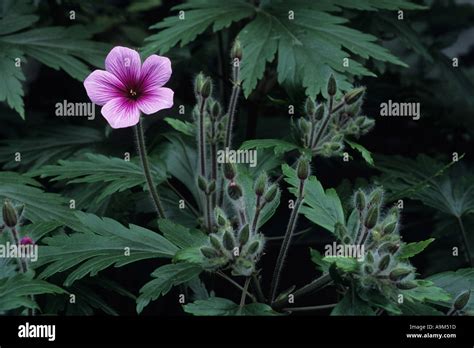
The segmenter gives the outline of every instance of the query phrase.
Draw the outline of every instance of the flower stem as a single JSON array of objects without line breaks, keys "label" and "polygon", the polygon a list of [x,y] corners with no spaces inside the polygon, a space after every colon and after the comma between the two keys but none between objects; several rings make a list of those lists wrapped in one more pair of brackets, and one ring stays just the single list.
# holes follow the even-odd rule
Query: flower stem
[{"label": "flower stem", "polygon": [[[233,65],[233,86],[228,106],[226,128],[224,139],[224,149],[231,148],[234,119],[237,103],[239,95],[241,89],[240,72],[240,61],[237,65]],[[218,202],[218,206],[222,206],[224,197],[224,191],[225,190],[221,189]],[[220,181],[219,187],[223,188],[224,182],[223,177]]]},{"label": "flower stem", "polygon": [[240,302],[239,307],[239,311],[241,311],[245,304],[245,301],[248,291],[249,284],[251,279],[250,277],[247,277],[245,281],[244,288],[243,288]]},{"label": "flower stem", "polygon": [[[216,274],[227,281],[231,284],[235,286],[237,288],[243,291],[244,289],[243,287],[231,278],[224,273],[220,271],[217,271]],[[247,295],[253,300],[251,301],[257,302],[255,296],[250,293],[247,293]]]},{"label": "flower stem", "polygon": [[273,303],[277,294],[280,277],[284,262],[286,258],[293,234],[295,230],[299,210],[303,201],[304,197],[303,193],[304,189],[305,180],[300,180],[299,188],[298,192],[298,196],[290,216],[289,222],[286,231],[278,257],[275,268],[272,281],[270,297],[271,302]]},{"label": "flower stem", "polygon": [[303,312],[320,310],[325,309],[334,308],[337,304],[338,303],[334,303],[332,304],[320,305],[316,306],[300,307],[296,307],[290,308],[292,307],[287,308],[283,308],[282,311],[289,312]]},{"label": "flower stem", "polygon": [[256,292],[257,297],[259,301],[259,302],[264,303],[266,302],[266,300],[261,287],[260,281],[258,278],[257,274],[254,272],[252,275],[252,285]]},{"label": "flower stem", "polygon": [[[328,285],[332,282],[332,280],[329,273],[325,273],[318,278],[308,284],[297,290],[292,293],[294,300],[303,296],[310,293],[323,288]],[[282,307],[288,303],[288,299],[283,299],[278,301],[273,304],[273,308],[277,309]]]},{"label": "flower stem", "polygon": [[152,177],[150,167],[146,150],[143,127],[141,119],[138,123],[134,128],[135,135],[138,148],[138,152],[141,162],[143,171],[154,206],[159,218],[165,218],[165,212]]}]

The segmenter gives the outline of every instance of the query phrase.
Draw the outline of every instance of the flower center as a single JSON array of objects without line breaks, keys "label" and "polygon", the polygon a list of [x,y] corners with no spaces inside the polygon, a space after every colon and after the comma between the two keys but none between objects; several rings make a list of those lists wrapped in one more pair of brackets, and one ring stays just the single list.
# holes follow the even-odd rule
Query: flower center
[{"label": "flower center", "polygon": [[129,97],[133,99],[137,99],[138,97],[138,96],[137,92],[133,89],[131,88],[128,93]]}]

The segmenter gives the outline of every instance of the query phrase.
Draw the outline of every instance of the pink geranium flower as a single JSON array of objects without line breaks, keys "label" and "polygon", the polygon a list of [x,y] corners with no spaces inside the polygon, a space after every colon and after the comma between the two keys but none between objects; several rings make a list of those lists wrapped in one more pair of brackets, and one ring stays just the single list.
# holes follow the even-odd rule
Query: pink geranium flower
[{"label": "pink geranium flower", "polygon": [[112,128],[123,128],[135,125],[139,122],[141,112],[145,114],[153,114],[160,110],[172,107],[174,91],[163,86],[169,79],[171,75],[171,63],[168,58],[156,55],[152,55],[145,60],[142,65],[138,52],[129,48],[117,46],[113,48],[107,56],[105,62],[105,70],[95,70],[84,80],[84,86],[91,101],[96,104],[102,106],[101,112]]}]

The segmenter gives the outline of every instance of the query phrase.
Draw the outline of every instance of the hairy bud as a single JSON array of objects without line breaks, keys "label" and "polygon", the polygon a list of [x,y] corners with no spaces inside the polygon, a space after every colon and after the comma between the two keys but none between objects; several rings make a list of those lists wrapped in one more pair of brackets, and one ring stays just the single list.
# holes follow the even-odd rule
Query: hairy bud
[{"label": "hairy bud", "polygon": [[234,249],[235,245],[235,241],[232,232],[228,231],[226,231],[223,236],[223,244],[224,248],[230,251]]},{"label": "hairy bud", "polygon": [[235,40],[231,49],[231,58],[234,59],[236,58],[240,60],[242,59],[242,48],[240,40],[237,38]]},{"label": "hairy bud", "polygon": [[412,270],[408,268],[396,268],[390,272],[389,277],[392,281],[399,281],[406,277],[407,276],[412,273]]},{"label": "hairy bud", "polygon": [[266,173],[264,172],[262,172],[259,176],[255,182],[254,187],[254,191],[257,196],[262,196],[265,192],[267,185],[268,178]]},{"label": "hairy bud", "polygon": [[366,207],[366,197],[364,192],[360,189],[355,193],[354,200],[354,204],[356,208],[359,212],[363,211]]},{"label": "hairy bud", "polygon": [[250,232],[249,224],[247,224],[241,228],[239,235],[239,242],[241,245],[245,245],[248,241],[249,240]]},{"label": "hairy bud", "polygon": [[272,184],[267,191],[264,196],[265,201],[269,203],[273,201],[275,198],[278,192],[278,185],[276,184]]},{"label": "hairy bud", "polygon": [[298,163],[297,170],[297,175],[300,180],[306,180],[309,176],[309,170],[310,172],[309,166],[309,162],[305,159],[300,159]]},{"label": "hairy bud", "polygon": [[231,181],[235,178],[236,174],[236,167],[234,163],[229,162],[225,161],[223,165],[223,172],[226,179]]},{"label": "hairy bud", "polygon": [[389,265],[391,260],[391,256],[388,254],[386,254],[386,255],[382,257],[378,265],[379,272],[380,271],[384,271]]},{"label": "hairy bud", "polygon": [[201,252],[205,257],[210,259],[218,256],[218,254],[215,249],[208,247],[202,247],[200,250]]},{"label": "hairy bud", "polygon": [[315,114],[316,108],[316,104],[313,98],[309,97],[307,97],[305,104],[305,112],[308,116],[312,116]]},{"label": "hairy bud", "polygon": [[238,200],[242,197],[243,193],[241,186],[236,183],[233,182],[228,185],[227,192],[229,196],[232,200]]},{"label": "hairy bud", "polygon": [[470,297],[470,290],[466,290],[458,295],[455,300],[453,306],[456,310],[461,310],[466,306],[469,301]]},{"label": "hairy bud", "polygon": [[358,87],[360,88],[356,88],[348,92],[344,95],[344,100],[347,105],[350,105],[358,101],[362,98],[365,93],[365,87]]},{"label": "hairy bud", "polygon": [[333,96],[336,94],[337,90],[337,83],[335,78],[333,74],[332,73],[328,81],[327,89],[328,95]]},{"label": "hairy bud", "polygon": [[5,200],[4,203],[2,210],[4,224],[8,227],[12,228],[16,226],[18,222],[18,217],[17,213],[15,209],[9,200]]},{"label": "hairy bud", "polygon": [[378,220],[379,215],[379,211],[378,206],[371,206],[368,211],[365,219],[364,222],[365,227],[369,228],[367,229],[372,229],[376,224]]}]

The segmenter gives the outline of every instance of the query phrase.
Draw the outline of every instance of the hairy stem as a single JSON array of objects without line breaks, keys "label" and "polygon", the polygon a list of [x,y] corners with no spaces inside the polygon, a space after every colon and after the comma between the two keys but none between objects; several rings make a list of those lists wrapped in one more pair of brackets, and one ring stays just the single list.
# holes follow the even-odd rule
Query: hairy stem
[{"label": "hairy stem", "polygon": [[239,307],[239,311],[242,310],[242,309],[245,304],[245,300],[248,292],[248,288],[250,283],[251,278],[249,277],[247,277],[245,281],[244,288],[243,288],[241,297]]},{"label": "hairy stem", "polygon": [[321,138],[324,134],[326,130],[332,115],[341,108],[345,105],[345,104],[344,100],[334,107],[333,106],[333,97],[330,97],[329,102],[328,112],[325,118],[324,119],[322,124],[314,140],[313,139],[312,147],[313,149],[317,149],[317,147]]},{"label": "hairy stem", "polygon": [[138,152],[149,191],[156,211],[159,218],[165,218],[165,212],[152,177],[146,149],[143,127],[141,119],[138,123],[134,128],[135,135],[138,149]]},{"label": "hairy stem", "polygon": [[298,195],[295,205],[291,213],[290,218],[282,244],[277,260],[275,268],[271,285],[271,289],[270,298],[272,304],[277,294],[280,278],[280,277],[284,262],[286,258],[293,234],[295,230],[299,210],[303,201],[303,196],[304,186],[305,180],[300,180]]},{"label": "hairy stem", "polygon": [[256,207],[252,223],[251,230],[252,233],[256,233],[257,232],[258,222],[260,215],[261,211],[262,211],[266,204],[266,202],[265,200],[262,204],[261,201],[261,196],[257,194]]},{"label": "hairy stem", "polygon": [[[318,278],[308,284],[297,290],[292,293],[294,300],[301,297],[305,295],[321,289],[330,284],[332,280],[329,274],[325,273]],[[282,307],[288,303],[288,299],[285,298],[274,303],[273,308],[277,309]]]},{"label": "hairy stem", "polygon": [[316,306],[300,307],[295,307],[283,308],[282,311],[289,312],[300,312],[315,311],[325,309],[333,308],[338,305],[336,304],[338,303],[334,303],[332,304],[320,305]]},{"label": "hairy stem", "polygon": [[[239,284],[229,277],[224,273],[220,271],[217,271],[216,274],[227,281],[234,286],[242,291],[245,289]],[[250,293],[247,292],[247,295],[253,300],[251,301],[257,302],[255,296]]]},{"label": "hairy stem", "polygon": [[266,302],[266,300],[261,287],[260,281],[258,278],[257,274],[254,272],[252,275],[252,285],[255,291],[259,302],[264,303]]}]

